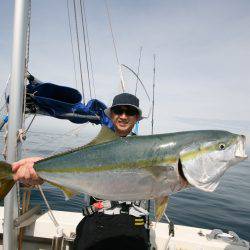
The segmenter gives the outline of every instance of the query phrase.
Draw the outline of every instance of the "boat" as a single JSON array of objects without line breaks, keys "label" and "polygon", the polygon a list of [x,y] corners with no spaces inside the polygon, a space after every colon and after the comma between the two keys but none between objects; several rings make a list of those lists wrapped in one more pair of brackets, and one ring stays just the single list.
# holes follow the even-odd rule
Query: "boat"
[{"label": "boat", "polygon": [[[175,225],[171,232],[168,223],[157,223],[153,222],[150,226],[150,232],[151,250],[178,250],[182,249],[191,250],[196,250],[200,249],[209,250],[220,250],[224,249],[231,250],[249,250],[249,242],[241,239],[234,232],[225,233],[218,229],[212,230],[194,227],[190,227],[179,225]],[[82,213],[59,211],[52,211],[61,228],[63,228],[63,236],[59,242],[57,229],[51,219],[49,213],[42,213],[40,207],[36,207],[30,212],[33,212],[33,216],[29,217],[21,217],[15,221],[15,225],[19,228],[25,225],[25,232],[22,244],[22,249],[32,250],[67,249],[72,249],[75,236],[75,228],[82,218]],[[4,215],[3,207],[0,207],[0,218],[3,223],[3,213]],[[3,235],[3,228],[0,226],[0,235]]]},{"label": "boat", "polygon": [[[20,215],[18,213],[18,209],[16,193],[17,185],[6,198],[4,203],[4,207],[0,207],[0,221],[1,219],[0,231],[3,241],[0,242],[0,249],[10,250],[17,249],[17,238],[18,230],[23,229],[21,243],[19,240],[19,249],[25,249],[29,250],[36,249],[72,249],[72,245],[75,235],[75,230],[77,225],[82,218],[82,214],[73,212],[50,210],[44,214],[38,205]],[[159,250],[172,249],[202,249],[206,250],[215,249],[237,249],[241,250],[245,249],[249,249],[249,242],[242,239],[234,232],[225,233],[218,229],[213,230],[179,225],[173,225],[170,221],[169,223],[151,222],[150,228],[151,249]],[[17,148],[21,140],[21,133],[19,139],[16,137],[17,131],[22,128],[22,113],[23,87],[22,83],[25,77],[25,60],[24,62],[26,45],[25,39],[27,31],[27,19],[29,4],[29,0],[16,0],[15,11],[15,26],[14,31],[13,54],[11,80],[11,85],[9,111],[8,136],[8,149],[7,160],[11,162],[17,160],[18,156],[17,152],[21,150]]]}]

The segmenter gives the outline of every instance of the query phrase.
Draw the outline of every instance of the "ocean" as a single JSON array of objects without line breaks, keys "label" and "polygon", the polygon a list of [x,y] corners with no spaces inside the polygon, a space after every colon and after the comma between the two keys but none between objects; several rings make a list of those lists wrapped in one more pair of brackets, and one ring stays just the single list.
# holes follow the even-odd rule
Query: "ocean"
[{"label": "ocean", "polygon": [[[176,224],[205,228],[212,229],[221,229],[226,232],[230,231],[234,231],[243,239],[250,241],[250,181],[250,161],[249,158],[228,170],[221,180],[219,187],[212,193],[203,192],[193,188],[180,192],[171,196],[167,210],[168,217]],[[63,151],[73,147],[85,144],[85,140],[75,134],[64,135],[52,133],[34,133],[30,132],[23,146],[23,157],[32,156],[46,156],[50,155],[56,151]],[[66,211],[70,211],[81,212],[81,208],[85,201],[84,195],[78,195],[67,201],[65,199],[61,191],[49,185],[44,184],[43,189],[52,209]],[[47,210],[46,206],[38,190],[34,189],[31,196],[31,205],[41,204],[43,210]],[[248,155],[250,155],[250,148],[247,148]],[[1,140],[1,151],[3,145]]]}]

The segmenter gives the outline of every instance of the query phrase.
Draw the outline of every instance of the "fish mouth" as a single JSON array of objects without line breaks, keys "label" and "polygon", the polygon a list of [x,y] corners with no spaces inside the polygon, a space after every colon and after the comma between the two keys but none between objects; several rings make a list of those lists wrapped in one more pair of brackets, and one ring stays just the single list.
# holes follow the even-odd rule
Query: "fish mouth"
[{"label": "fish mouth", "polygon": [[238,140],[235,152],[235,157],[239,159],[245,159],[249,157],[247,156],[245,151],[246,145],[246,137],[244,135],[240,135]]}]

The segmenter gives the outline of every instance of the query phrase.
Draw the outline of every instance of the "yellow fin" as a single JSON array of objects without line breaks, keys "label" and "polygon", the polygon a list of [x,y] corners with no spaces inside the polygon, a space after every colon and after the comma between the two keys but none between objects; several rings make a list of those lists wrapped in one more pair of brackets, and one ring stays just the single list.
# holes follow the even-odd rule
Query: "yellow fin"
[{"label": "yellow fin", "polygon": [[4,197],[5,199],[5,197],[12,188],[14,186],[15,182],[14,180],[8,179],[1,179],[0,182],[0,199],[1,201]]},{"label": "yellow fin", "polygon": [[155,212],[156,222],[159,222],[163,215],[167,207],[168,201],[169,200],[168,196],[164,196],[166,197],[161,197],[155,200]]},{"label": "yellow fin", "polygon": [[9,163],[2,161],[0,161],[0,200],[2,200],[12,188],[14,186],[15,182],[12,178],[12,174],[13,174],[11,169],[11,165]]},{"label": "yellow fin", "polygon": [[49,181],[47,181],[48,183],[62,190],[65,196],[66,201],[67,200],[74,196],[75,194],[76,196],[76,192],[69,189],[63,186],[53,182]]},{"label": "yellow fin", "polygon": [[[38,161],[41,162],[46,161],[55,157],[58,157],[67,153],[71,153],[87,147],[92,146],[110,141],[120,138],[117,134],[107,127],[103,125],[98,135],[90,142],[83,146],[77,148],[71,149],[65,152],[63,152],[53,155],[50,156],[40,160]],[[0,179],[1,177],[1,171],[0,172]],[[1,163],[0,166],[1,167]],[[1,168],[0,169],[1,170]]]},{"label": "yellow fin", "polygon": [[98,135],[90,142],[83,147],[86,147],[91,146],[99,144],[106,142],[107,142],[120,138],[116,133],[107,127],[106,126],[102,126],[102,127]]}]

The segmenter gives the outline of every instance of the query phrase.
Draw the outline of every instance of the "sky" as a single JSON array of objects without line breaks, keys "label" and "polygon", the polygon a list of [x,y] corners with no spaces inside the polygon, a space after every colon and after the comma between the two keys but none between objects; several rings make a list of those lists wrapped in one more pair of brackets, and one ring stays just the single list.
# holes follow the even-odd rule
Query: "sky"
[{"label": "sky", "polygon": [[[195,129],[225,129],[232,132],[250,135],[250,75],[249,71],[250,59],[250,0],[208,0],[200,1],[196,0],[156,1],[143,0],[131,1],[109,0],[108,4],[120,63],[127,65],[137,72],[140,50],[142,46],[140,70],[140,77],[152,99],[153,65],[153,55],[156,55],[154,132],[159,133]],[[73,87],[80,86],[79,82],[80,76],[77,63],[77,86],[75,81],[70,36],[67,13],[67,0],[32,0],[29,71],[40,80]],[[114,95],[121,92],[118,68],[108,23],[107,14],[104,1],[98,0],[85,0],[86,15],[91,49],[96,92],[96,97],[109,105]],[[14,0],[1,0],[0,5],[0,90],[3,91],[11,69],[12,39]],[[72,126],[68,121],[64,122],[46,118],[38,118],[35,122],[35,126],[52,130]],[[126,70],[124,74],[127,92],[134,92],[136,79]],[[151,102],[148,101],[140,86],[138,93],[144,114],[148,114]],[[148,135],[151,131],[151,119],[144,119],[140,124],[140,133]],[[86,100],[90,99],[87,85],[86,65],[83,72]],[[83,36],[80,37],[82,56],[84,62]],[[72,26],[73,22],[72,0],[69,0]],[[93,126],[85,125],[87,131],[91,131]],[[76,40],[74,35],[74,45],[76,45]]]}]

